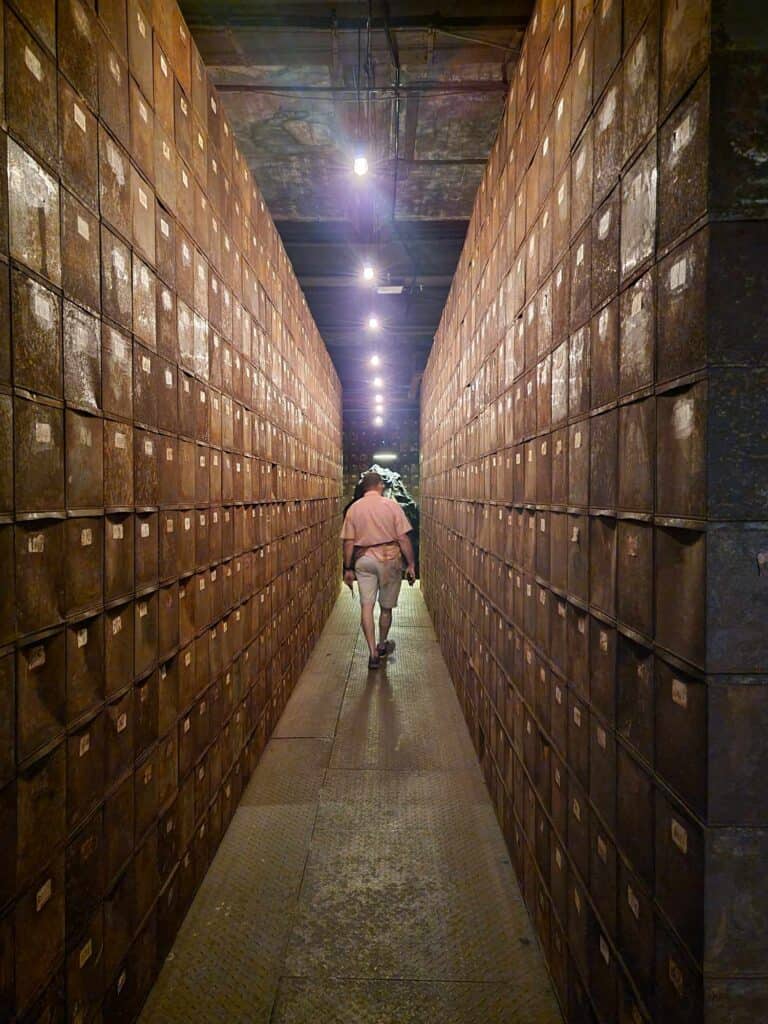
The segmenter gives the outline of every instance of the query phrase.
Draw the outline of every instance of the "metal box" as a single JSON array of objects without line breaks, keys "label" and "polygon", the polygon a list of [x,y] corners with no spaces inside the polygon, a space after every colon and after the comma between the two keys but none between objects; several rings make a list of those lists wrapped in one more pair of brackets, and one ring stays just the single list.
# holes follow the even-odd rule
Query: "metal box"
[{"label": "metal box", "polygon": [[67,627],[66,646],[66,719],[69,724],[79,719],[85,714],[94,710],[104,700],[104,624],[101,615],[91,619],[81,620]]},{"label": "metal box", "polygon": [[709,231],[705,229],[698,232],[667,255],[658,265],[658,317],[657,372],[659,381],[669,380],[700,369],[705,365],[707,348],[706,306],[709,269]]},{"label": "metal box", "polygon": [[68,518],[64,524],[65,566],[65,610],[68,615],[85,612],[100,606],[103,598],[104,526],[104,519],[93,516],[88,518]]},{"label": "metal box", "polygon": [[590,426],[590,504],[593,509],[599,511],[615,509],[617,504],[617,488],[618,465],[617,459],[618,443],[618,412],[614,409],[592,418]]},{"label": "metal box", "polygon": [[66,762],[65,745],[60,743],[19,773],[16,785],[14,835],[9,844],[11,857],[11,881],[20,890],[26,888],[45,868],[50,861],[52,848],[62,843],[67,833],[66,808]]},{"label": "metal box", "polygon": [[111,43],[102,29],[97,37],[99,111],[103,121],[124,147],[128,148],[130,144],[129,90],[129,77],[127,63]]},{"label": "metal box", "polygon": [[9,129],[52,169],[58,167],[57,109],[57,77],[55,63],[26,30],[18,19],[8,10],[5,21],[5,76],[8,83],[14,84],[5,91],[5,106]]},{"label": "metal box", "polygon": [[99,227],[97,218],[69,192],[62,190],[61,197],[62,284],[65,294],[84,306],[96,311],[100,308],[99,251]]},{"label": "metal box", "polygon": [[646,513],[652,512],[654,505],[654,484],[653,457],[656,450],[656,401],[653,397],[625,405],[619,409],[619,462],[618,505],[622,510]]},{"label": "metal box", "polygon": [[[79,95],[59,76],[59,105],[60,159],[62,182],[69,188],[92,210],[98,210],[98,140],[96,119]],[[83,14],[83,19],[87,25],[86,8],[80,4],[80,0],[71,0],[62,8],[70,10],[76,6]]]},{"label": "metal box", "polygon": [[61,260],[59,187],[55,179],[11,139],[8,143],[8,158],[9,250],[11,256],[56,285],[61,284]]},{"label": "metal box", "polygon": [[649,772],[620,745],[617,751],[617,835],[621,849],[634,869],[646,884],[653,886],[653,855],[654,785]]},{"label": "metal box", "polygon": [[17,902],[14,913],[16,941],[15,954],[15,982],[16,1004],[20,1012],[27,1008],[53,972],[56,964],[64,949],[65,931],[65,869],[64,854],[60,853],[53,861],[49,868],[36,879],[34,884]]},{"label": "metal box", "polygon": [[57,295],[30,277],[14,269],[11,275],[11,303],[12,313],[11,330],[13,353],[13,382],[19,387],[54,398],[62,398],[62,375],[63,361],[61,301]]},{"label": "metal box", "polygon": [[[102,314],[129,331],[133,324],[133,312],[131,258],[130,249],[102,224],[101,235],[101,266]],[[103,330],[109,329],[105,322]],[[102,208],[102,216],[106,215]]]},{"label": "metal box", "polygon": [[657,528],[655,532],[655,637],[660,646],[695,665],[702,666],[704,661],[705,581],[705,534],[694,531]]},{"label": "metal box", "polygon": [[653,527],[647,523],[630,520],[619,520],[617,532],[617,587],[618,607],[617,612],[619,621],[637,632],[649,637],[653,636]]},{"label": "metal box", "polygon": [[706,467],[706,439],[708,415],[707,384],[702,381],[684,388],[662,394],[657,401],[658,442],[657,455],[657,488],[656,509],[660,514],[681,518],[704,518],[707,512]]},{"label": "metal box", "polygon": [[64,397],[69,404],[94,412],[101,410],[101,343],[98,319],[71,303],[65,300],[63,310]]},{"label": "metal box", "polygon": [[132,518],[131,514],[113,514],[106,517],[105,526],[104,599],[108,603],[131,594],[134,587],[134,536]]},{"label": "metal box", "polygon": [[63,547],[63,524],[57,520],[17,523],[15,527],[16,607],[16,624],[20,634],[32,633],[56,625],[61,619],[64,609],[64,575],[61,554]]},{"label": "metal box", "polygon": [[157,506],[159,501],[159,451],[160,435],[146,430],[136,429],[134,433],[134,494],[136,506],[144,508],[152,508]]},{"label": "metal box", "polygon": [[655,137],[626,172],[622,180],[621,213],[621,276],[624,281],[645,266],[654,255],[657,211],[657,161],[656,142]]},{"label": "metal box", "polygon": [[101,800],[104,790],[105,745],[105,720],[103,714],[99,714],[88,723],[69,735],[67,739],[67,793],[66,800],[68,829],[70,830],[80,825]]},{"label": "metal box", "polygon": [[121,690],[133,679],[134,649],[134,624],[131,604],[125,604],[115,608],[109,609],[105,612],[105,691],[108,698]]}]

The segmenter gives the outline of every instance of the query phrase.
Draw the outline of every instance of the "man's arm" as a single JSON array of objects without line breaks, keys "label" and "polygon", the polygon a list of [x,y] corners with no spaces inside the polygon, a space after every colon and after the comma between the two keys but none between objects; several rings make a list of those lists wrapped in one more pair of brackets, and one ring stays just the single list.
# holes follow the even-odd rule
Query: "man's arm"
[{"label": "man's arm", "polygon": [[355,545],[354,540],[344,539],[343,546],[344,583],[352,590],[352,586],[355,576],[354,570],[351,568]]},{"label": "man's arm", "polygon": [[406,561],[406,573],[410,583],[415,580],[415,558],[413,546],[409,534],[398,535],[397,541],[401,551]]}]

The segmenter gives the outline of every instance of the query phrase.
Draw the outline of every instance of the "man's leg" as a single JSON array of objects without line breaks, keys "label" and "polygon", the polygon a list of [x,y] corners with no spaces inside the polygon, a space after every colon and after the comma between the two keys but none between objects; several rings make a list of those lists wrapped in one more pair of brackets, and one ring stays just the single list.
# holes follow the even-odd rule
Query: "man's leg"
[{"label": "man's leg", "polygon": [[383,646],[386,642],[392,621],[392,608],[380,608],[379,627],[379,643]]},{"label": "man's leg", "polygon": [[375,639],[375,632],[373,612],[374,608],[373,604],[361,604],[361,623],[365,638],[369,648],[370,656],[374,659],[377,655],[377,651]]}]

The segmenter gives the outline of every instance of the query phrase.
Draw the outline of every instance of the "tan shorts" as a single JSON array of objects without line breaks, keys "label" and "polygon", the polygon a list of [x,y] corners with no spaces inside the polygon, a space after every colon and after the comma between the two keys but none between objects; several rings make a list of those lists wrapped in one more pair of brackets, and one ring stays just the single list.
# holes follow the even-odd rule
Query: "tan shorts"
[{"label": "tan shorts", "polygon": [[386,610],[396,608],[402,580],[402,561],[400,557],[381,560],[370,554],[358,558],[355,564],[355,571],[358,584],[361,605],[366,606],[375,604],[377,597],[381,608]]}]

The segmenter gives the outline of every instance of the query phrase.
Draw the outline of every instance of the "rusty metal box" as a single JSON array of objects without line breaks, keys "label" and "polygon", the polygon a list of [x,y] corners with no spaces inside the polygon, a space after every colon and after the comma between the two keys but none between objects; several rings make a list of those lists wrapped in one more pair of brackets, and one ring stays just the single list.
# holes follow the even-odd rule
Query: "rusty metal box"
[{"label": "rusty metal box", "polygon": [[61,283],[59,187],[55,179],[11,139],[8,143],[9,252],[11,256],[56,285]]},{"label": "rusty metal box", "polygon": [[663,515],[684,518],[705,518],[707,511],[706,472],[707,396],[707,383],[702,381],[689,386],[662,394],[657,400],[658,447],[657,452],[657,487],[656,510]]},{"label": "rusty metal box", "polygon": [[653,636],[653,527],[648,523],[625,519],[618,522],[617,537],[617,612],[619,621],[633,630],[648,637]]},{"label": "rusty metal box", "polygon": [[659,187],[659,244],[665,246],[672,242],[705,212],[707,204],[709,169],[709,80],[705,75],[680,105],[674,110],[660,130],[659,137],[660,156]]},{"label": "rusty metal box", "polygon": [[706,307],[709,255],[709,232],[705,228],[673,250],[658,265],[658,333],[657,372],[659,380],[664,381],[698,370],[705,365],[707,340]]},{"label": "rusty metal box", "polygon": [[134,433],[134,494],[136,507],[151,508],[158,506],[159,496],[159,451],[161,435],[146,430],[136,429]]},{"label": "rusty metal box", "polygon": [[[92,210],[98,210],[98,140],[96,119],[81,98],[63,79],[59,76],[59,111],[60,157],[62,182],[76,194]],[[67,9],[76,4],[82,11],[87,9],[80,6],[80,0],[71,0],[61,6]]]},{"label": "rusty metal box", "polygon": [[98,616],[71,624],[67,627],[66,648],[66,722],[71,723],[97,707],[104,700],[104,626],[102,617]]},{"label": "rusty metal box", "polygon": [[655,10],[646,21],[638,35],[627,49],[623,60],[623,71],[622,138],[623,142],[622,163],[626,163],[648,137],[656,126],[658,106],[659,31],[658,14]]},{"label": "rusty metal box", "polygon": [[105,719],[103,714],[99,714],[67,737],[67,793],[66,800],[68,829],[77,828],[102,799],[104,788],[105,746]]},{"label": "rusty metal box", "polygon": [[104,599],[108,603],[131,594],[134,587],[134,534],[131,514],[108,514],[105,524]]},{"label": "rusty metal box", "polygon": [[26,1009],[54,971],[57,961],[64,951],[65,931],[65,858],[62,852],[53,861],[49,868],[38,877],[32,886],[17,902],[14,913],[16,941],[15,952],[15,982],[16,1004],[20,1012]]},{"label": "rusty metal box", "polygon": [[621,510],[650,513],[654,506],[654,485],[653,456],[656,450],[656,399],[650,398],[622,406],[619,411],[619,462],[618,505]]},{"label": "rusty metal box", "polygon": [[657,790],[655,825],[656,898],[696,960],[701,963],[704,945],[705,905],[705,838],[702,829],[680,807]]},{"label": "rusty metal box", "polygon": [[134,672],[139,677],[153,667],[157,660],[158,642],[158,595],[156,591],[136,599],[134,606]]},{"label": "rusty metal box", "polygon": [[63,310],[64,396],[68,403],[93,412],[99,411],[101,407],[101,345],[98,319],[65,299]]},{"label": "rusty metal box", "polygon": [[99,227],[97,218],[68,191],[62,189],[61,196],[62,283],[65,294],[88,308],[98,311],[100,306],[99,255]]},{"label": "rusty metal box", "polygon": [[57,624],[61,619],[64,608],[64,575],[61,554],[63,542],[63,525],[58,519],[15,524],[16,604],[16,620],[18,631],[23,634],[35,632]]},{"label": "rusty metal box", "polygon": [[94,516],[87,518],[68,518],[64,524],[65,578],[65,608],[68,615],[84,612],[99,607],[103,598],[104,523],[102,518]]},{"label": "rusty metal box", "polygon": [[102,423],[100,419],[78,413],[67,409],[65,416],[67,479],[67,507],[71,510],[93,510],[103,506],[103,468]]},{"label": "rusty metal box", "polygon": [[12,316],[11,328],[13,351],[13,381],[17,386],[55,398],[62,397],[62,369],[63,365],[61,300],[55,294],[32,278],[14,269],[11,276]]},{"label": "rusty metal box", "polygon": [[134,743],[134,754],[137,759],[141,758],[156,741],[158,737],[158,674],[155,670],[134,685],[134,697],[133,701],[134,717],[133,733]]},{"label": "rusty metal box", "polygon": [[704,1014],[701,976],[697,967],[681,944],[673,937],[671,932],[659,918],[656,930],[655,984],[656,1005],[661,1019],[678,1021],[682,1024],[692,1024],[703,1019]]},{"label": "rusty metal box", "polygon": [[6,113],[9,129],[50,167],[55,169],[58,163],[57,112],[57,79],[55,63],[26,30],[18,19],[8,10],[5,21],[5,79],[14,86],[6,90],[5,99]]},{"label": "rusty metal box", "polygon": [[[101,235],[101,266],[102,314],[129,331],[133,324],[133,313],[131,259],[130,249],[102,224]],[[103,329],[107,330],[106,322]]]},{"label": "rusty metal box", "polygon": [[69,842],[66,851],[66,916],[67,944],[71,947],[87,929],[90,919],[99,906],[103,895],[105,847],[103,812],[99,808]]},{"label": "rusty metal box", "polygon": [[156,290],[157,282],[155,276],[149,268],[134,255],[132,280],[133,300],[133,333],[150,348],[156,350],[157,346],[156,339],[156,323],[157,307]]},{"label": "rusty metal box", "polygon": [[121,691],[133,678],[134,641],[134,627],[132,605],[127,604],[105,611],[105,690],[107,697]]},{"label": "rusty metal box", "polygon": [[[126,152],[118,142],[100,125],[99,130],[99,180],[100,210],[102,218],[124,238],[131,238],[131,212],[130,163]],[[130,264],[118,268],[121,278],[127,273],[130,281]]]},{"label": "rusty metal box", "polygon": [[127,63],[111,43],[102,29],[98,34],[97,44],[98,58],[98,87],[100,116],[109,129],[127,150],[130,144],[129,91],[129,77]]},{"label": "rusty metal box", "polygon": [[10,842],[11,870],[11,882],[21,891],[45,868],[51,857],[52,849],[62,843],[67,833],[66,810],[66,762],[65,745],[60,743],[19,773],[16,785],[14,837]]},{"label": "rusty metal box", "polygon": [[104,844],[105,850],[104,873],[104,885],[110,887],[126,864],[133,850],[134,832],[134,800],[132,775],[128,775],[105,799],[104,812]]},{"label": "rusty metal box", "polygon": [[653,885],[653,858],[654,786],[651,775],[622,745],[617,748],[617,835],[620,847],[633,868],[647,885]]},{"label": "rusty metal box", "polygon": [[694,665],[702,666],[704,659],[705,629],[705,557],[706,535],[697,531],[656,528],[655,533],[655,636],[659,645]]},{"label": "rusty metal box", "polygon": [[154,352],[134,341],[133,352],[133,406],[135,423],[152,428],[157,427],[158,411],[158,373],[154,364],[157,358]]},{"label": "rusty metal box", "polygon": [[15,484],[16,508],[18,512],[31,512],[56,511],[64,508],[64,433],[63,410],[51,404],[19,398],[14,400],[15,446]]},{"label": "rusty metal box", "polygon": [[134,551],[135,555],[135,571],[134,582],[137,590],[143,590],[158,583],[159,561],[158,512],[145,512],[136,514],[134,521],[135,531]]},{"label": "rusty metal box", "polygon": [[624,281],[645,266],[654,254],[657,216],[657,161],[656,142],[655,137],[626,172],[622,180],[621,214],[621,276]]}]

